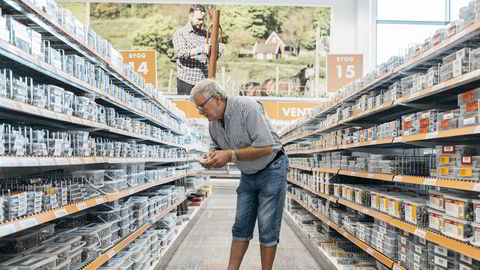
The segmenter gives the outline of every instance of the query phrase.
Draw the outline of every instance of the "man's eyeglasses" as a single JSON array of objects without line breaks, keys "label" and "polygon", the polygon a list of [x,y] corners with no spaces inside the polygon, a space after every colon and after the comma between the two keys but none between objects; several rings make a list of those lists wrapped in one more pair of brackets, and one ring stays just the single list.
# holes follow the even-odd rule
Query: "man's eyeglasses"
[{"label": "man's eyeglasses", "polygon": [[203,104],[199,105],[196,106],[197,110],[200,112],[204,112],[204,108],[203,108],[209,101],[213,96],[213,95],[209,97]]}]

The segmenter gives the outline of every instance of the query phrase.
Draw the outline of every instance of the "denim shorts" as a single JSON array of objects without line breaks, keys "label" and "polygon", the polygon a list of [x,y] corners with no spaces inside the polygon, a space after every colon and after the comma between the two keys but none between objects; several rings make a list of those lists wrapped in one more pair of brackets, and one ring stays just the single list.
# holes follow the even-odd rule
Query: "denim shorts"
[{"label": "denim shorts", "polygon": [[262,246],[273,246],[278,244],[281,224],[286,193],[288,165],[288,156],[284,154],[263,170],[254,174],[242,174],[239,185],[237,189],[237,202],[235,222],[232,229],[233,240],[252,240],[254,228],[258,215],[258,221],[259,239]]}]

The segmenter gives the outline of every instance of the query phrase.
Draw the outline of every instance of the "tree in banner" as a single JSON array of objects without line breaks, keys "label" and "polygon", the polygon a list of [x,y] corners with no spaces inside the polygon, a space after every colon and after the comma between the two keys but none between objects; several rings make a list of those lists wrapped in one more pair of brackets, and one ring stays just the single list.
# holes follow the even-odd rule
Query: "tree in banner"
[{"label": "tree in banner", "polygon": [[164,55],[168,57],[173,61],[175,55],[174,50],[172,39],[173,35],[175,31],[178,26],[178,23],[170,17],[161,15],[163,16],[157,16],[155,17],[143,27],[135,31],[131,34],[131,38],[134,49],[136,50],[155,49],[159,54]]},{"label": "tree in banner", "polygon": [[228,42],[229,42],[238,30],[245,30],[254,39],[267,38],[271,32],[277,30],[276,9],[277,8],[268,6],[242,6],[227,5],[219,7],[221,14],[221,24]]},{"label": "tree in banner", "polygon": [[294,55],[298,55],[301,47],[305,47],[310,40],[311,29],[312,27],[313,15],[311,10],[304,8],[298,8],[291,11],[282,21],[281,33],[287,43],[291,45],[295,48]]},{"label": "tree in banner", "polygon": [[131,4],[126,4],[106,3],[92,3],[91,8],[91,16],[95,18],[112,19],[113,19],[128,15],[131,7]]}]

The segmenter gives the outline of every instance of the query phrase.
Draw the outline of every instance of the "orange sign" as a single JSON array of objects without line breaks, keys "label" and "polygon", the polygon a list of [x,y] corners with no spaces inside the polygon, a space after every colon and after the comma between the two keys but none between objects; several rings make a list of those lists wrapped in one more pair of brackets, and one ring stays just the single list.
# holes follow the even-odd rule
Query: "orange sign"
[{"label": "orange sign", "polygon": [[333,93],[339,90],[340,88],[356,79],[363,77],[363,54],[328,54],[327,57],[327,92]]},{"label": "orange sign", "polygon": [[[273,120],[282,120],[286,121],[295,120],[304,116],[310,113],[314,108],[318,106],[318,103],[314,102],[296,102],[274,101],[260,101],[264,107],[266,113],[269,118]],[[174,102],[179,109],[183,110],[186,114],[186,118],[201,118],[201,117],[192,102],[188,100],[176,100],[172,102]]]},{"label": "orange sign", "polygon": [[146,83],[150,83],[156,87],[157,85],[157,59],[155,50],[143,50],[139,51],[133,50],[128,50],[126,51],[120,51],[123,58],[125,64],[129,64],[133,66],[134,71],[142,75]]}]

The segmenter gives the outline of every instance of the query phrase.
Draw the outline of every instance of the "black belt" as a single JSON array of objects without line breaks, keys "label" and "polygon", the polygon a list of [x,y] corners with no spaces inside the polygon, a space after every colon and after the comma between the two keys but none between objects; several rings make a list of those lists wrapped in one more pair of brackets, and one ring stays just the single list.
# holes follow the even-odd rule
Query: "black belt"
[{"label": "black belt", "polygon": [[270,162],[262,169],[255,173],[257,174],[262,172],[266,169],[273,163],[285,154],[283,149],[280,149],[277,153],[273,160]]}]

